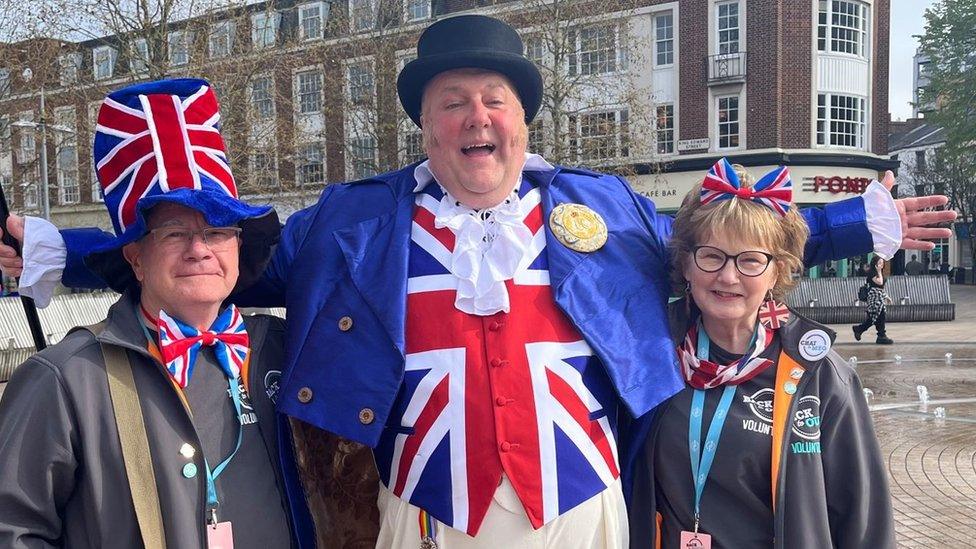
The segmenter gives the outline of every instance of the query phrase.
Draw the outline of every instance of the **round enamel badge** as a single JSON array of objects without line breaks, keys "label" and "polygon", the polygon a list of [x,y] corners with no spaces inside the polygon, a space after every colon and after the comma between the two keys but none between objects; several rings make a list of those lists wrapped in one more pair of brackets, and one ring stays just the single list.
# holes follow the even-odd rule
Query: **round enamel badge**
[{"label": "round enamel badge", "polygon": [[598,250],[606,243],[608,235],[607,227],[601,216],[591,209],[581,204],[560,204],[553,209],[550,215],[549,224],[551,230],[558,241],[570,249],[580,252],[592,252]]},{"label": "round enamel badge", "polygon": [[831,341],[828,335],[824,330],[818,329],[807,331],[800,339],[799,344],[799,351],[801,356],[810,361],[816,361],[822,359],[829,353],[831,346]]}]

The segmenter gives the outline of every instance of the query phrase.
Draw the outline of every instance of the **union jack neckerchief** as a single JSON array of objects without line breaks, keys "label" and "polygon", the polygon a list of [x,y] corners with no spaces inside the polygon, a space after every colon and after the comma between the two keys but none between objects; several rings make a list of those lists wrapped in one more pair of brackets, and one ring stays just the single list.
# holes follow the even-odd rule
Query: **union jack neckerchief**
[{"label": "union jack neckerchief", "polygon": [[747,352],[747,356],[724,365],[697,358],[698,331],[702,329],[700,321],[693,323],[678,351],[685,380],[692,387],[698,389],[708,389],[719,386],[740,384],[756,376],[772,364],[772,360],[759,357],[772,341],[774,332],[765,328],[761,323],[757,324],[757,331],[753,347]]},{"label": "union jack neckerchief", "polygon": [[176,383],[182,388],[186,387],[192,375],[196,358],[203,346],[213,346],[218,363],[228,379],[238,379],[249,349],[249,339],[240,311],[232,304],[224,310],[216,319],[209,330],[201,332],[168,315],[164,311],[160,311],[156,322],[159,338],[159,347],[164,364]]},{"label": "union jack neckerchief", "polygon": [[784,166],[775,169],[766,174],[751,188],[742,188],[738,176],[727,159],[722,158],[709,170],[702,184],[700,200],[703,205],[722,200],[737,198],[748,200],[761,204],[772,210],[780,216],[785,216],[789,210],[792,199],[792,183],[788,168]]}]

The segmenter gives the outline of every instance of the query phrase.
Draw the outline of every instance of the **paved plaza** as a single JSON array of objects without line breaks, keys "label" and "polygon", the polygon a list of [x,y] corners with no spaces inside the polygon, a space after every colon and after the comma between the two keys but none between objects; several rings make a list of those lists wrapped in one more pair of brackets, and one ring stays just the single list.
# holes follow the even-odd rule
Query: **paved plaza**
[{"label": "paved plaza", "polygon": [[[875,345],[873,327],[860,344],[854,341],[849,325],[832,326],[839,334],[835,348],[846,359],[857,357],[857,370],[865,387],[871,391],[870,403],[880,444],[887,463],[899,545],[906,548],[967,547],[976,545],[976,286],[951,286],[957,317],[954,322],[897,323],[889,325],[888,334],[897,342],[890,346]],[[919,386],[923,386],[929,395],[927,405],[920,404]],[[946,362],[946,353],[952,353],[951,362]]]},{"label": "paved plaza", "polygon": [[[907,323],[889,324],[888,335],[897,342],[889,347],[873,344],[874,328],[859,343],[855,343],[849,325],[832,326],[839,334],[835,349],[846,358],[857,357],[857,370],[865,387],[873,393],[870,403],[878,437],[887,463],[899,545],[912,548],[970,547],[976,545],[976,286],[951,286],[951,294],[956,306],[956,320],[952,322]],[[923,386],[928,398],[927,405],[920,404],[919,386]],[[946,362],[946,353],[951,353],[951,362]]]}]

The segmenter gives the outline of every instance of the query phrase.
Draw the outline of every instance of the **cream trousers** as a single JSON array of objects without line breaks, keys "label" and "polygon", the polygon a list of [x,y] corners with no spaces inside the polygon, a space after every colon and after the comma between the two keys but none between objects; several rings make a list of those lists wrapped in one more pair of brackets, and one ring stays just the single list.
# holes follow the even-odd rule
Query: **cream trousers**
[{"label": "cream trousers", "polygon": [[[537,530],[533,529],[510,482],[504,475],[477,536],[473,537],[435,521],[437,549],[610,549],[627,548],[629,539],[626,508],[619,479],[602,492],[555,519]],[[420,509],[397,497],[381,484],[378,498],[381,526],[376,548],[381,549],[421,549],[419,522]]]}]

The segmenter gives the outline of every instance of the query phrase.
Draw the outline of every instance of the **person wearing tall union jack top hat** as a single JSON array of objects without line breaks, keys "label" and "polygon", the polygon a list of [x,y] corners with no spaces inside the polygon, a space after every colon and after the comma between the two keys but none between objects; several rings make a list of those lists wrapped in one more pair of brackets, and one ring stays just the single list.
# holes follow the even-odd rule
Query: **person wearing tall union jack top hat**
[{"label": "person wearing tall union jack top hat", "polygon": [[[330,432],[360,444],[327,445],[347,453],[319,452],[301,463],[330,478],[322,482],[286,469],[289,500],[316,500],[322,493],[346,493],[342,509],[362,509],[356,516],[379,517],[371,533],[339,523],[296,516],[299,539],[331,546],[375,541],[378,547],[618,547],[628,545],[626,498],[633,461],[627,425],[683,388],[667,323],[669,257],[665,245],[673,223],[620,177],[554,165],[527,150],[528,126],[543,106],[543,80],[537,67],[526,58],[519,34],[504,21],[480,15],[461,15],[436,21],[420,35],[416,57],[398,75],[397,90],[403,110],[422,131],[427,160],[353,183],[328,185],[316,204],[289,217],[268,269],[255,285],[234,297],[238,303],[288,307],[287,351],[277,410],[295,420],[284,434],[300,434],[299,441]],[[803,212],[812,233],[804,258],[811,264],[873,250],[892,254],[903,240],[919,237],[916,218],[899,216],[944,199],[895,202],[881,185],[873,185],[865,196]],[[64,275],[72,284],[93,283],[73,260],[81,247],[77,231],[62,231],[69,253]],[[355,454],[376,465],[371,477],[344,468]],[[372,478],[371,489],[342,492],[336,481]],[[19,271],[21,263],[0,247],[0,266]],[[23,278],[43,282],[43,269]],[[293,449],[284,436],[283,455]]]},{"label": "person wearing tall union jack top hat", "polygon": [[831,347],[835,332],[788,309],[781,300],[796,283],[809,230],[792,202],[792,185],[788,168],[779,167],[755,182],[748,172],[722,158],[687,196],[677,214],[670,242],[675,287],[685,290],[685,298],[671,305],[671,324],[685,387],[632,430],[649,433],[635,469],[630,513],[631,547],[838,548],[895,547],[893,520],[885,467],[857,374]]},{"label": "person wearing tall union jack top hat", "polygon": [[90,249],[84,261],[121,295],[100,325],[72,331],[59,343],[40,352],[16,370],[0,402],[0,547],[57,547],[127,548],[290,547],[293,539],[278,463],[273,395],[266,391],[269,372],[279,370],[283,351],[283,322],[273,317],[244,317],[235,306],[222,304],[235,286],[263,270],[281,230],[275,213],[269,206],[251,206],[239,200],[219,129],[220,118],[216,97],[207,82],[191,79],[150,82],[110,93],[100,107],[93,149],[98,176],[115,232]]}]

